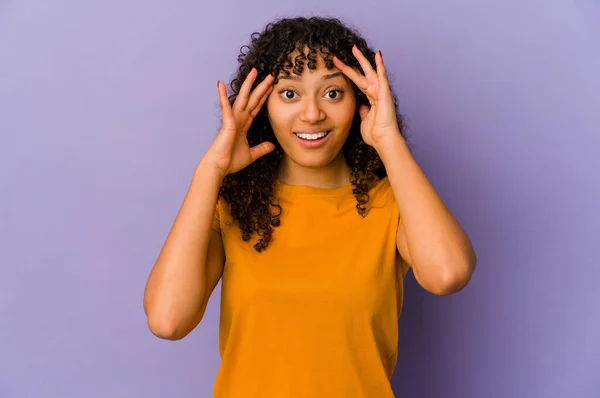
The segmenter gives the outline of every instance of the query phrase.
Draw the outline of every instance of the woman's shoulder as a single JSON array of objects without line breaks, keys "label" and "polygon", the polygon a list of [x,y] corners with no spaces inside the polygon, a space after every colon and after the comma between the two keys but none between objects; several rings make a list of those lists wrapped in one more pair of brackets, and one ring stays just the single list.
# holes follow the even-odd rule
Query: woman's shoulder
[{"label": "woman's shoulder", "polygon": [[395,202],[390,182],[387,176],[385,176],[380,178],[376,177],[374,181],[371,182],[370,188],[368,192],[369,196],[369,202],[373,208],[378,208],[393,205],[395,206]]},{"label": "woman's shoulder", "polygon": [[374,190],[385,190],[389,188],[390,186],[389,178],[386,176],[382,177],[374,177],[373,181],[371,181],[369,190],[370,192]]}]

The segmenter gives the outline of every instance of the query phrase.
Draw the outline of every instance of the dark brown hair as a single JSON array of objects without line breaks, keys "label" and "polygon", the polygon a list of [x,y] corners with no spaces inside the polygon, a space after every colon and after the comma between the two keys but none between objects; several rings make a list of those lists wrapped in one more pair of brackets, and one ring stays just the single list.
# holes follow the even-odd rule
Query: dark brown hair
[{"label": "dark brown hair", "polygon": [[[233,104],[246,77],[253,67],[257,69],[258,76],[253,85],[252,90],[270,73],[277,77],[280,73],[301,75],[305,66],[312,70],[316,69],[318,57],[322,57],[328,70],[333,68],[332,55],[334,54],[346,64],[361,69],[351,50],[355,44],[375,68],[375,53],[358,33],[335,18],[299,17],[280,19],[267,25],[263,31],[253,33],[249,45],[243,46],[238,57],[239,67],[236,75],[230,85],[232,92],[228,100]],[[267,247],[273,234],[273,228],[280,225],[281,206],[274,201],[274,187],[284,151],[276,139],[263,106],[248,131],[247,137],[250,147],[265,141],[273,142],[275,150],[238,172],[226,176],[218,194],[229,204],[232,218],[240,228],[243,240],[248,241],[255,232],[259,237],[254,247],[259,253]],[[356,208],[359,215],[365,217],[370,182],[387,175],[377,151],[363,141],[360,131],[361,120],[357,110],[360,105],[369,103],[365,95],[353,84],[357,102],[357,107],[348,137],[342,148],[343,154],[351,169],[351,181],[357,202]],[[403,118],[398,112],[396,96],[393,94],[399,129],[404,138]],[[292,61],[290,55],[297,49],[299,53]]]}]

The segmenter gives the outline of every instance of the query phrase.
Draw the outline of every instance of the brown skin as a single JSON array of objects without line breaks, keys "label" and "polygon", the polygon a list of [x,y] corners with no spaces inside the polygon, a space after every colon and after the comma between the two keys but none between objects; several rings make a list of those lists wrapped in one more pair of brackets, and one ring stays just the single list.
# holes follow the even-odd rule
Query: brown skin
[{"label": "brown skin", "polygon": [[197,166],[187,194],[146,283],[143,303],[149,328],[153,334],[163,339],[176,340],[183,338],[201,321],[211,294],[222,275],[225,258],[224,248],[220,234],[211,229],[219,189],[225,175],[241,170],[260,157],[272,151],[275,146],[271,143],[262,143],[252,148],[248,144],[245,133],[272,90],[273,76],[268,77],[250,93],[251,86],[257,75],[256,70],[252,70],[246,79],[234,106],[230,106],[224,84],[218,83],[219,97],[222,109],[223,125],[214,141]]},{"label": "brown skin", "polygon": [[399,131],[391,93],[381,53],[375,56],[376,71],[357,47],[353,47],[353,52],[365,74],[360,73],[344,64],[341,60],[334,58],[334,64],[367,95],[371,106],[361,106],[361,134],[365,142],[376,149],[385,166],[402,219],[398,226],[397,247],[404,261],[411,265],[416,279],[423,288],[437,295],[446,295],[454,293],[462,289],[467,285],[476,266],[477,258],[468,236],[445,205],[413,157]]},{"label": "brown skin", "polygon": [[[352,83],[336,68],[328,71],[322,58],[318,58],[316,70],[305,68],[301,76],[281,74],[273,91],[266,102],[267,112],[276,138],[284,150],[284,156],[279,176],[280,180],[293,185],[308,185],[325,188],[343,186],[349,182],[350,170],[341,150],[348,136],[356,107],[356,99]],[[306,129],[332,130],[324,147],[307,149],[301,145],[294,133],[308,130]],[[292,59],[297,54],[293,52]]]},{"label": "brown skin", "polygon": [[223,120],[221,129],[206,154],[212,164],[221,172],[223,177],[228,174],[236,172],[243,169],[260,157],[272,152],[275,148],[272,143],[264,142],[250,149],[246,135],[249,128],[270,94],[272,93],[274,77],[269,75],[250,93],[251,87],[257,76],[257,71],[253,68],[242,85],[237,100],[230,106],[225,85],[218,81],[218,88]]},{"label": "brown skin", "polygon": [[[384,164],[402,217],[399,224],[396,238],[397,248],[404,261],[412,267],[415,277],[421,286],[430,292],[439,295],[448,295],[463,289],[470,279],[476,264],[476,256],[468,236],[447,208],[412,156],[399,130],[391,92],[381,54],[375,56],[377,70],[373,69],[361,52],[354,46],[353,52],[365,74],[346,65],[334,57],[334,70],[327,70],[322,59],[318,59],[317,70],[305,68],[302,76],[292,79],[281,78],[266,102],[269,116],[275,135],[285,152],[279,178],[290,184],[327,188],[342,186],[349,181],[349,168],[342,154],[341,149],[348,135],[356,107],[356,101],[351,81],[368,97],[371,106],[361,106],[359,110],[362,119],[361,134],[364,142],[376,149]],[[310,128],[332,130],[332,135],[324,147],[316,149],[307,149],[300,145],[293,132]],[[344,90],[341,97],[329,93],[333,90]],[[324,80],[325,75],[335,76]],[[343,75],[336,74],[339,70]]]},{"label": "brown skin", "polygon": [[[366,74],[362,74],[335,59],[335,66],[348,78],[339,77],[323,83],[320,78],[325,72],[320,66],[316,71],[304,73],[301,81],[293,82],[300,96],[300,101],[288,103],[272,96],[273,76],[268,77],[250,92],[257,71],[250,72],[232,108],[228,103],[225,85],[218,84],[223,118],[222,128],[198,166],[189,190],[146,284],[144,306],[151,332],[162,338],[176,340],[184,337],[200,322],[210,295],[222,275],[225,256],[220,234],[210,229],[219,188],[224,176],[242,169],[274,149],[273,143],[263,143],[250,149],[246,136],[247,130],[263,104],[267,101],[276,136],[287,154],[281,176],[285,182],[321,187],[335,187],[345,184],[349,175],[348,167],[340,151],[347,136],[356,104],[347,78],[368,96],[371,106],[361,106],[360,113],[362,118],[361,133],[365,142],[376,149],[386,168],[402,219],[398,227],[397,247],[404,260],[412,266],[416,279],[426,290],[439,295],[451,294],[466,286],[475,268],[476,256],[468,237],[437,194],[412,156],[398,130],[389,87],[381,54],[376,55],[377,71],[373,69],[358,49],[354,47],[353,51]],[[295,145],[293,131],[315,126],[333,129],[331,140],[324,148],[311,152]],[[338,83],[348,96],[336,101],[325,95]],[[292,82],[281,80],[277,89]]]}]

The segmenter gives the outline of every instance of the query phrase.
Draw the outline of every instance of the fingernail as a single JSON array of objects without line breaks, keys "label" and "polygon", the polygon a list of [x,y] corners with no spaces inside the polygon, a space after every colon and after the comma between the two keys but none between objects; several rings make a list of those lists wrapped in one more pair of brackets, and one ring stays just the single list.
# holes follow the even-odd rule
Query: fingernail
[{"label": "fingernail", "polygon": [[219,88],[219,84],[220,82],[218,79],[217,84],[218,89]]},{"label": "fingernail", "polygon": [[379,50],[379,54],[382,59],[382,54],[381,50]]}]

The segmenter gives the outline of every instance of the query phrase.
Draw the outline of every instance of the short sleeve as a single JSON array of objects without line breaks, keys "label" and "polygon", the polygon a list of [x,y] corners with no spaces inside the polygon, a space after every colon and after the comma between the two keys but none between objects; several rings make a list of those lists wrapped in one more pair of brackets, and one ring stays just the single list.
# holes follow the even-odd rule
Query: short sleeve
[{"label": "short sleeve", "polygon": [[212,223],[211,228],[216,232],[220,234],[221,233],[220,220],[221,219],[220,214],[220,200],[219,198],[215,207]]}]

